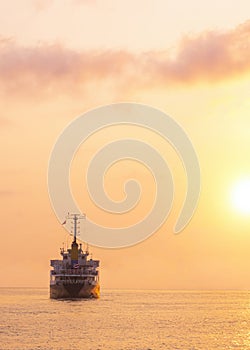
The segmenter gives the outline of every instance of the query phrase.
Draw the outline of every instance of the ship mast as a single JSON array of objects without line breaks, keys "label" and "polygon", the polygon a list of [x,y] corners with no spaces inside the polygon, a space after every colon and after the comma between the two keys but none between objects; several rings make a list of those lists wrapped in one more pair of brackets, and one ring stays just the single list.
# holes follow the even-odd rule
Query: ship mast
[{"label": "ship mast", "polygon": [[78,259],[79,254],[78,245],[76,241],[76,238],[78,231],[79,233],[78,229],[80,229],[80,222],[79,224],[80,219],[86,218],[85,217],[85,215],[77,214],[68,214],[67,218],[66,216],[66,222],[68,218],[74,221],[70,221],[73,223],[73,234],[74,238],[72,243],[71,246],[70,254],[71,262],[71,268],[79,268]]},{"label": "ship mast", "polygon": [[73,220],[73,233],[72,231],[74,239],[73,242],[76,243],[76,239],[77,233],[79,233],[78,229],[80,229],[80,221],[81,219],[85,219],[86,217],[86,215],[84,214],[69,214],[66,216],[66,220],[70,219]]},{"label": "ship mast", "polygon": [[77,215],[75,213],[73,218],[74,222],[74,242],[76,242],[77,229],[78,219]]}]

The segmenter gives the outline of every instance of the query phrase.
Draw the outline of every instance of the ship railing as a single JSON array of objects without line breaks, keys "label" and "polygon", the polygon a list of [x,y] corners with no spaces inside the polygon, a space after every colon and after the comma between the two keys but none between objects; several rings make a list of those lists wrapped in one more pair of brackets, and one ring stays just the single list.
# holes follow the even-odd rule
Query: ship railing
[{"label": "ship railing", "polygon": [[62,281],[57,281],[53,284],[58,285],[72,285],[79,284],[90,285],[88,286],[92,285],[96,285],[97,281],[79,280],[60,280]]},{"label": "ship railing", "polygon": [[88,276],[92,275],[98,275],[98,271],[91,271],[79,268],[75,269],[66,269],[56,270],[52,271],[52,275],[84,275]]}]

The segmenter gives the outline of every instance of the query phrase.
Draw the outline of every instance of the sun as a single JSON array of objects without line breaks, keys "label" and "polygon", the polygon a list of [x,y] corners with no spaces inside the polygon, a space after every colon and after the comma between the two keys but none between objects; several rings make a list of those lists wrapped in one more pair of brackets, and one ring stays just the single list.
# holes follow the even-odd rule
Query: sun
[{"label": "sun", "polygon": [[231,197],[232,203],[235,209],[241,213],[244,214],[250,214],[250,178],[238,181],[235,185],[232,190]]}]

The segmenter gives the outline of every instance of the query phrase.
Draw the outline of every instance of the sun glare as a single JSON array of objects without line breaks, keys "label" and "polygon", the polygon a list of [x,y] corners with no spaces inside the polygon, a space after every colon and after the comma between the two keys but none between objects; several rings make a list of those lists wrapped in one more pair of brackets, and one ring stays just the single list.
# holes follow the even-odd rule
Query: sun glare
[{"label": "sun glare", "polygon": [[232,197],[231,195],[233,205],[237,211],[238,211],[244,214],[250,214],[250,179],[246,179],[238,182],[234,187],[232,191]]}]

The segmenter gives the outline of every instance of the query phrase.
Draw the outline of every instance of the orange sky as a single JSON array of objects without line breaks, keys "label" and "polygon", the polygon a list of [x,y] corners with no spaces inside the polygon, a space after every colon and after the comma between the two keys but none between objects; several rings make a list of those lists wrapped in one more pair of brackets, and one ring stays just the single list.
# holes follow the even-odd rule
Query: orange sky
[{"label": "orange sky", "polygon": [[106,184],[109,195],[116,200],[122,199],[123,182],[132,175],[142,182],[143,195],[138,207],[125,218],[105,214],[91,204],[83,179],[87,163],[97,148],[112,140],[112,135],[130,136],[147,141],[158,149],[172,169],[176,186],[176,195],[172,212],[162,228],[149,239],[133,247],[114,250],[91,247],[94,257],[101,259],[101,283],[104,288],[239,289],[250,288],[250,216],[236,211],[229,199],[231,190],[240,178],[250,177],[249,150],[250,33],[249,1],[228,2],[176,1],[122,1],[78,0],[25,1],[0,2],[0,140],[1,152],[0,175],[1,229],[0,264],[2,275],[0,286],[48,286],[49,259],[58,257],[61,244],[67,240],[67,233],[58,223],[50,204],[47,189],[47,167],[51,150],[57,137],[70,121],[91,108],[115,102],[132,101],[151,105],[164,111],[175,119],[187,132],[195,147],[200,163],[202,178],[202,189],[198,208],[191,222],[180,235],[175,236],[172,232],[185,192],[185,176],[179,159],[172,148],[156,135],[152,135],[149,131],[127,128],[98,132],[82,146],[72,166],[72,187],[82,209],[97,222],[111,222],[112,227],[127,222],[134,223],[150,207],[154,189],[151,176],[144,168],[132,162],[117,164],[107,175]]}]

